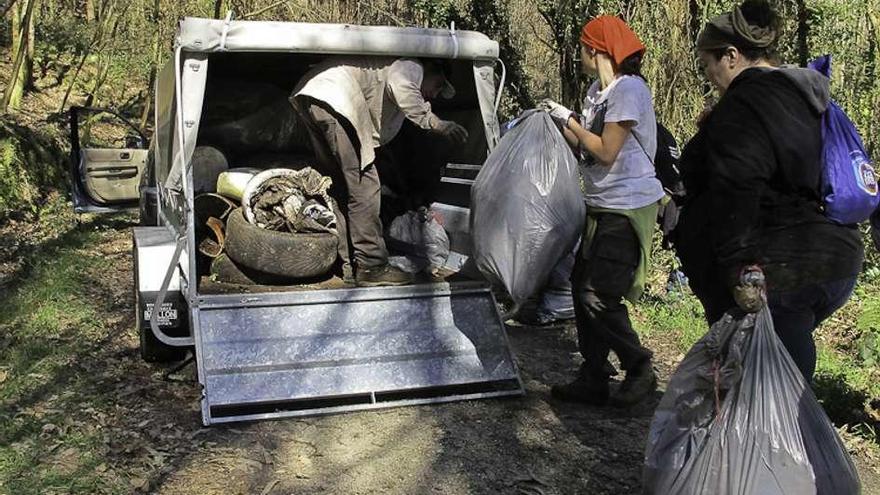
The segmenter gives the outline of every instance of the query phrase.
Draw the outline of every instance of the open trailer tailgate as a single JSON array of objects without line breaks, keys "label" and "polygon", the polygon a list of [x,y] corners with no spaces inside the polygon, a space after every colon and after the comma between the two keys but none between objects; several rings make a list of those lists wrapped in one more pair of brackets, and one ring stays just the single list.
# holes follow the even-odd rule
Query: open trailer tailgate
[{"label": "open trailer tailgate", "polygon": [[196,341],[200,380],[204,388],[202,407],[204,424],[268,418],[309,415],[405,405],[523,394],[522,384],[490,289],[479,283],[445,284],[240,295],[199,296]]}]

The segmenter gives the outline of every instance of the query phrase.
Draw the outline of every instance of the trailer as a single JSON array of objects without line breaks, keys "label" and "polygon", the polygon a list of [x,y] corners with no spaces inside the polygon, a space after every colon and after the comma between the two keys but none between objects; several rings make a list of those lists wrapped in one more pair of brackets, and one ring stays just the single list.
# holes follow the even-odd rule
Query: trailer
[{"label": "trailer", "polygon": [[[195,200],[206,162],[192,159],[197,147],[211,146],[221,150],[231,165],[265,166],[293,153],[307,152],[306,140],[282,102],[308,68],[329,56],[429,57],[447,59],[457,94],[452,100],[435,103],[434,112],[463,124],[471,134],[466,145],[451,151],[442,168],[433,209],[442,215],[452,251],[449,273],[457,272],[470,253],[469,216],[470,184],[500,136],[496,113],[503,79],[496,42],[477,32],[433,29],[185,18],[181,21],[173,55],[156,78],[154,132],[149,142],[130,122],[130,137],[119,147],[86,143],[81,130],[85,117],[97,112],[118,117],[112,110],[81,108],[71,109],[71,169],[75,210],[79,213],[140,210],[141,226],[133,228],[133,267],[137,326],[142,357],[149,361],[176,361],[193,352],[202,391],[201,410],[204,424],[331,413],[458,400],[523,395],[523,388],[491,288],[476,276],[433,279],[402,287],[351,287],[333,280],[284,286],[235,286],[213,283],[197,249],[199,211]],[[416,167],[433,157],[416,155],[395,157]],[[418,133],[402,131],[400,139],[413,139]],[[496,87],[496,70],[502,74]]]}]

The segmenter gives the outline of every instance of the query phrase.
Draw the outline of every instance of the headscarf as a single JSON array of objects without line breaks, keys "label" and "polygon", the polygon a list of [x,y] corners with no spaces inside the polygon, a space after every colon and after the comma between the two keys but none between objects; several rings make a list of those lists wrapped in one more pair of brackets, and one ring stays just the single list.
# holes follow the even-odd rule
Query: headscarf
[{"label": "headscarf", "polygon": [[580,41],[589,47],[601,52],[608,53],[616,64],[620,64],[628,57],[637,53],[644,53],[647,49],[626,23],[617,17],[604,15],[597,17],[584,25],[581,34]]},{"label": "headscarf", "polygon": [[710,20],[699,36],[697,42],[697,50],[703,51],[727,48],[735,43],[746,48],[767,48],[777,40],[778,32],[771,26],[766,27],[750,24],[743,15],[740,7],[736,7],[732,12],[722,14]]}]

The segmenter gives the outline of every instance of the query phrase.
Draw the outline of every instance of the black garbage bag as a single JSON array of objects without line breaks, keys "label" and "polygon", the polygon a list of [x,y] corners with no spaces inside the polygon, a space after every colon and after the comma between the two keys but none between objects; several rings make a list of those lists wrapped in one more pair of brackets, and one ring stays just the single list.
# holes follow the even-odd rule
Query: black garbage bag
[{"label": "black garbage bag", "polygon": [[526,116],[511,130],[506,133],[477,176],[471,190],[471,228],[474,244],[473,256],[477,267],[489,279],[503,285],[516,303],[521,303],[544,287],[556,264],[573,250],[582,232],[586,213],[576,160],[567,143],[547,113],[539,111]]},{"label": "black garbage bag", "polygon": [[643,485],[645,494],[782,495],[860,494],[860,483],[852,461],[833,426],[775,332],[769,310],[765,308],[756,314],[729,313],[713,325],[708,334],[695,344],[674,373],[652,420],[647,445]]}]

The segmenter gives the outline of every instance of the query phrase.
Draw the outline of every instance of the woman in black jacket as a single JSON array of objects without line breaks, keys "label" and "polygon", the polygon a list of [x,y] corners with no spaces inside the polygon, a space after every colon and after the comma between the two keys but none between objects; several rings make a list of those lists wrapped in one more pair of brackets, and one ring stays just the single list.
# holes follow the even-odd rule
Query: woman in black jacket
[{"label": "woman in black jacket", "polygon": [[710,21],[698,39],[697,51],[706,76],[722,95],[716,106],[703,119],[697,134],[682,152],[681,171],[687,193],[675,239],[684,270],[711,324],[736,304],[745,310],[756,311],[761,301],[739,283],[745,271],[762,271],[766,280],[767,298],[776,331],[808,382],[815,369],[816,353],[812,333],[820,322],[845,303],[851,294],[863,260],[861,237],[856,227],[835,224],[824,215],[819,187],[821,168],[821,117],[829,102],[829,79],[809,69],[777,69],[770,62],[778,33],[778,19],[766,2],[748,0],[743,5]]}]

